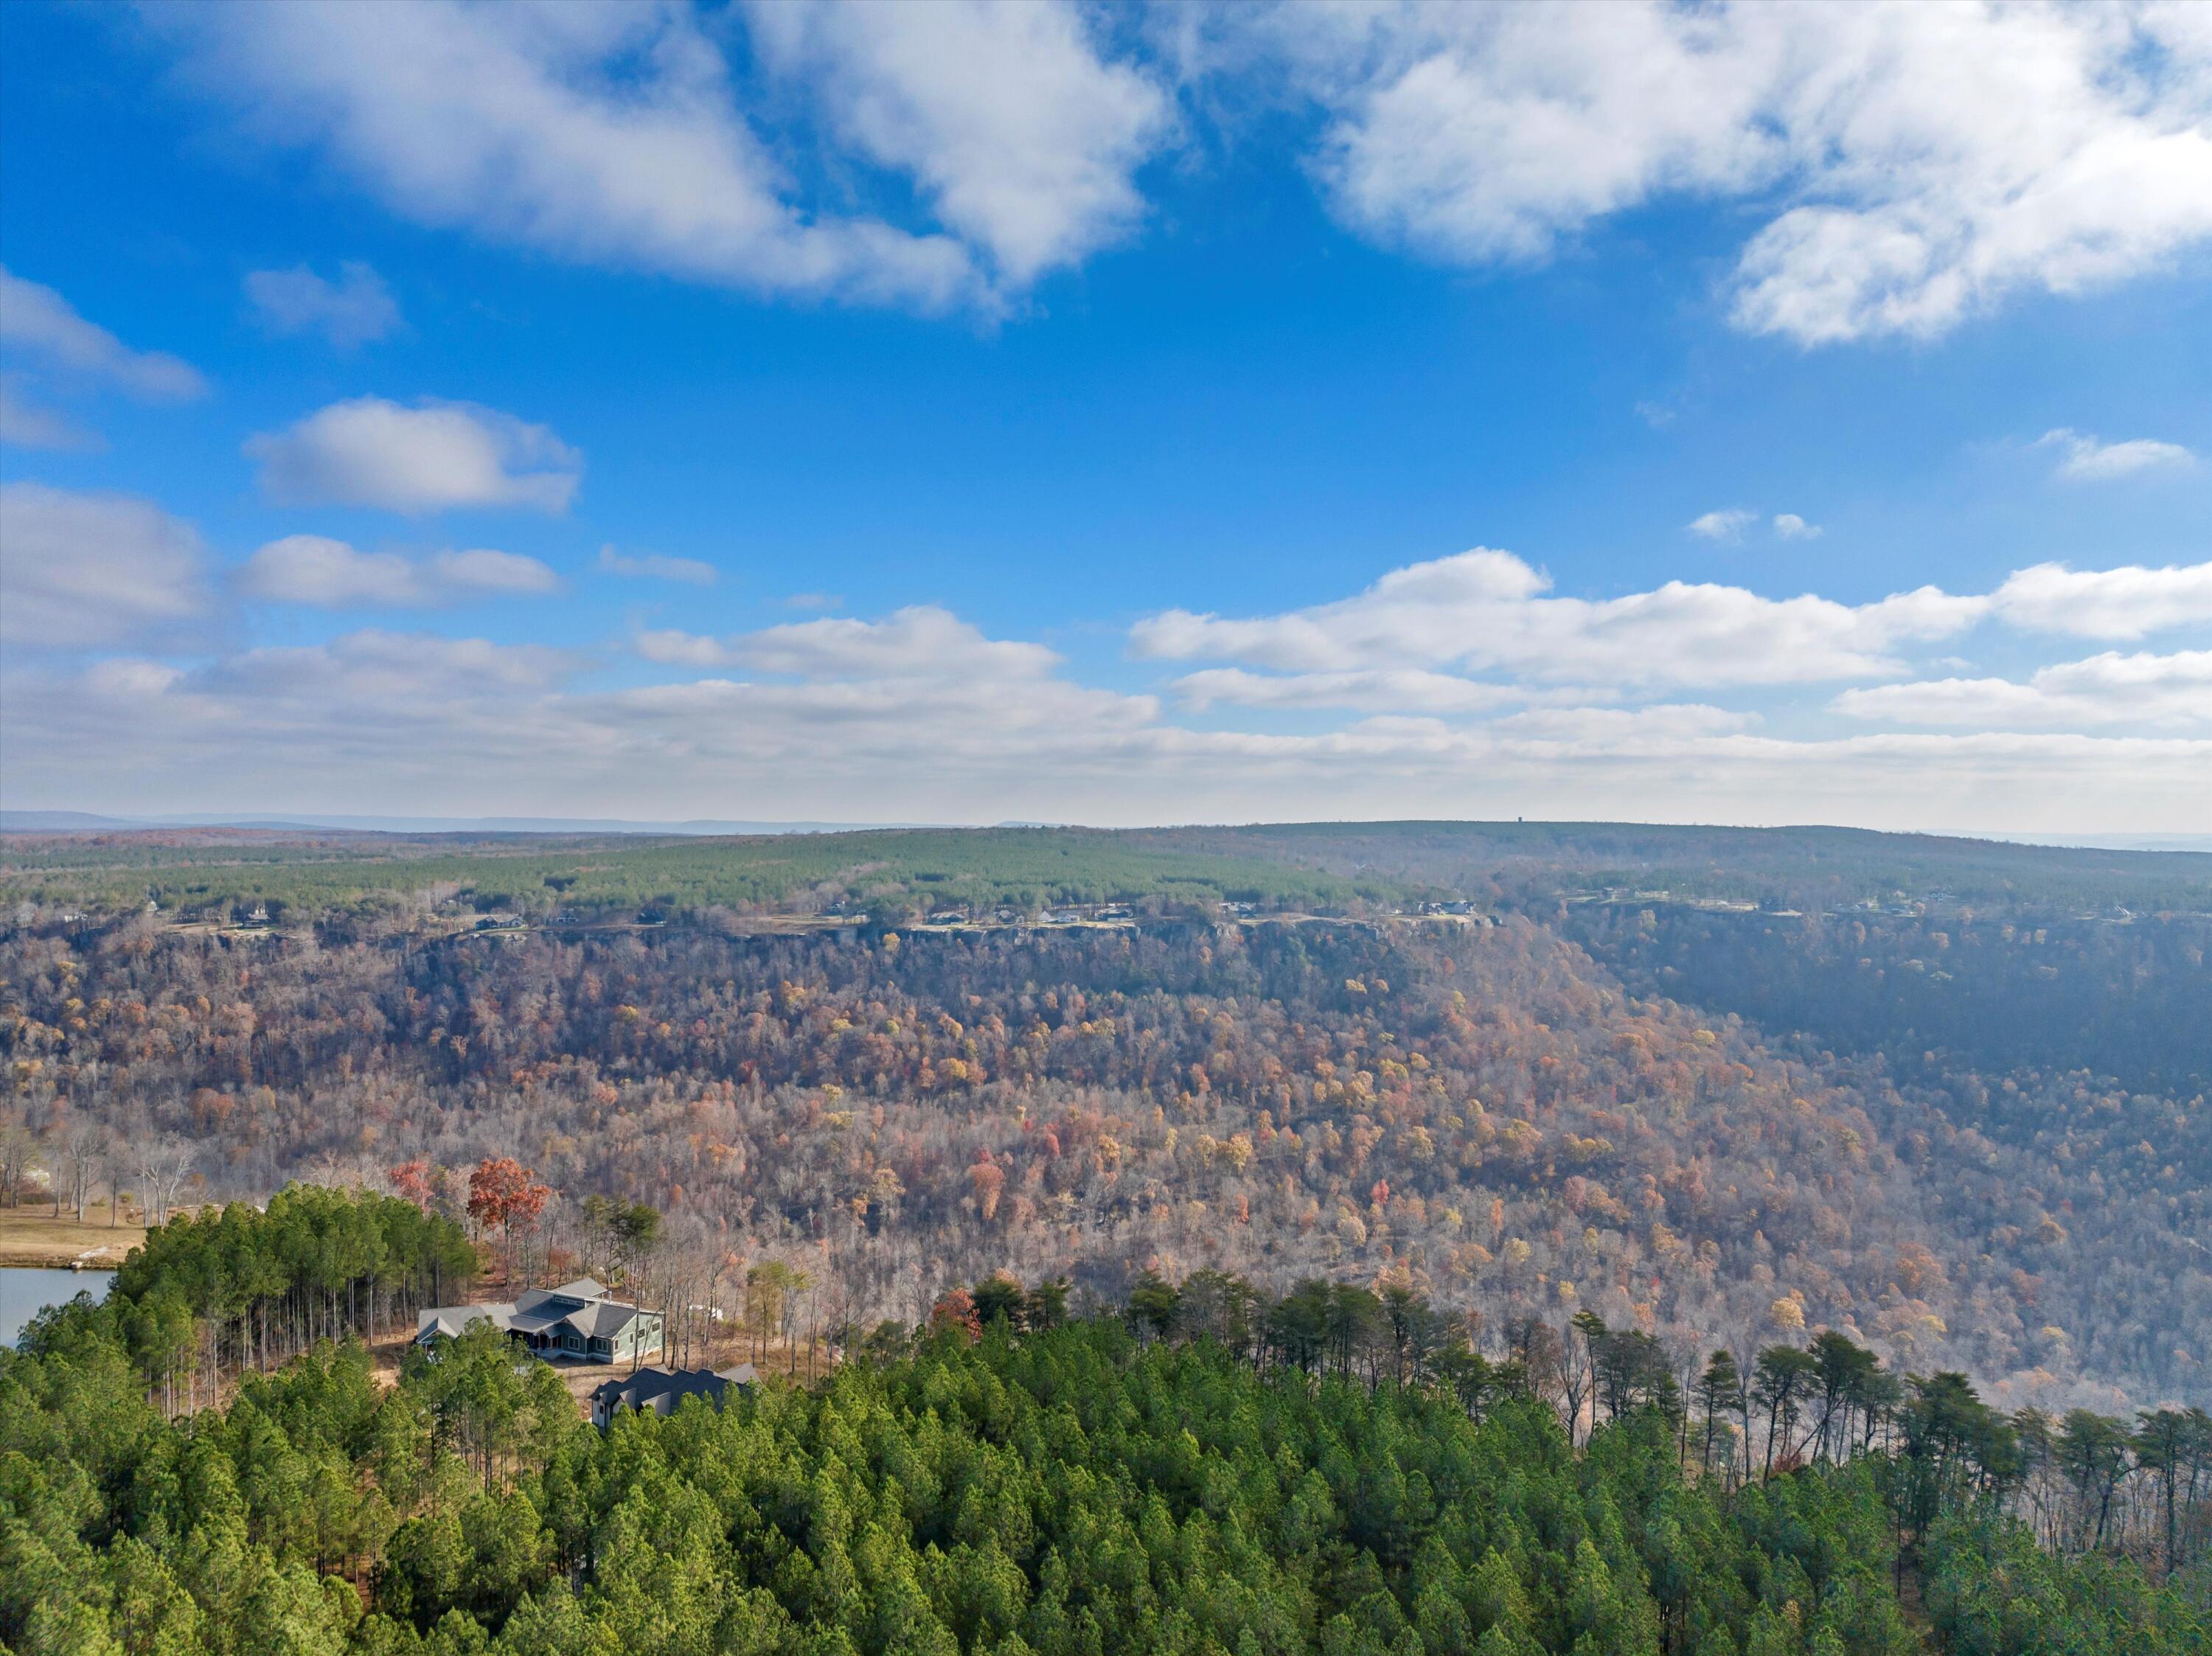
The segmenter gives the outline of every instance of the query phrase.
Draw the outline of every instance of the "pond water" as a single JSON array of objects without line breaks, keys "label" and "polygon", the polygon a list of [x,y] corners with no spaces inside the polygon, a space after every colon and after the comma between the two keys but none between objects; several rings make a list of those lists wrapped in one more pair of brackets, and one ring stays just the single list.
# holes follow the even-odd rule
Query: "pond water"
[{"label": "pond water", "polygon": [[113,1279],[113,1271],[27,1268],[0,1268],[0,1345],[12,1345],[30,1319],[46,1306],[65,1302],[80,1292],[88,1292],[97,1298],[103,1297]]}]

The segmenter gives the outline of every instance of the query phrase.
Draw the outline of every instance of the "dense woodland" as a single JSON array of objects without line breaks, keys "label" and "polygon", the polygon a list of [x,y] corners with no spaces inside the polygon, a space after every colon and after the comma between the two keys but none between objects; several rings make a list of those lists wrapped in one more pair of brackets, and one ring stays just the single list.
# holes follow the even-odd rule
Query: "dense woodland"
[{"label": "dense woodland", "polygon": [[462,833],[429,834],[218,828],[0,834],[0,901],[114,913],[154,901],[173,913],[214,915],[257,909],[328,923],[335,911],[385,917],[447,899],[483,912],[807,912],[834,902],[893,920],[937,908],[1115,901],[1172,908],[1227,900],[1342,914],[1450,895],[1545,903],[1562,890],[1623,886],[1814,911],[1941,894],[1990,913],[2037,920],[2124,906],[2137,912],[2212,912],[2212,853],[2099,851],[1828,828],[1756,829],[1596,823],[1409,822],[1118,830],[1028,828],[881,830],[718,837]]},{"label": "dense woodland", "polygon": [[1396,898],[1401,888],[1378,880],[1333,875],[1279,856],[1223,854],[1147,836],[1079,829],[1006,828],[980,830],[896,830],[712,838],[339,834],[313,836],[222,830],[0,835],[0,899],[116,913],[151,901],[172,913],[226,918],[234,911],[263,910],[279,920],[289,912],[327,925],[341,913],[368,924],[449,899],[477,910],[543,917],[556,912],[809,912],[832,903],[896,920],[952,905],[988,912],[1005,904],[1025,913],[1051,902],[1139,901],[1156,909],[1234,901],[1338,911]]},{"label": "dense woodland", "polygon": [[[0,1576],[69,1587],[92,1608],[76,1631],[7,1608],[0,1633],[16,1649],[264,1648],[255,1617],[300,1617],[295,1648],[952,1649],[1819,1652],[2083,1650],[2193,1649],[2212,1477],[2202,1409],[2212,1398],[2212,990],[2204,859],[1802,834],[1404,824],[1353,829],[894,834],[651,845],[101,844],[19,864],[0,943],[0,1201],[70,1209],[118,1191],[160,1226],[106,1307],[49,1318],[0,1385],[0,1497],[15,1520]],[[483,1260],[507,1289],[587,1270],[668,1309],[677,1357],[736,1327],[763,1365],[827,1389],[758,1397],[729,1416],[593,1435],[489,1348],[380,1391],[347,1343],[391,1337]],[[992,1556],[963,1511],[1026,1503],[1030,1526]],[[1402,1480],[1395,1528],[1358,1517],[1369,1465]],[[1043,905],[1122,905],[1113,924],[1035,925]],[[1030,1495],[970,1483],[1014,1453]]]},{"label": "dense woodland", "polygon": [[667,1210],[666,1268],[705,1293],[734,1261],[788,1257],[846,1313],[917,1315],[942,1268],[975,1276],[1016,1257],[1110,1295],[1143,1268],[1236,1270],[1276,1289],[1311,1271],[1363,1279],[1402,1267],[1425,1292],[1511,1313],[1584,1308],[1674,1340],[1836,1326],[1910,1368],[1941,1363],[1980,1375],[2014,1402],[2203,1400],[2212,1309],[2202,1105],[2077,1073],[1954,1078],[1989,1100],[1968,1119],[1948,1117],[1874,1057],[1766,1040],[1741,1019],[1632,992],[1585,951],[1534,922],[1261,925],[799,937],[725,935],[708,928],[424,940],[407,931],[326,946],[310,936],[186,932],[139,918],[87,937],[67,926],[21,928],[0,941],[21,1141],[121,1158],[107,1176],[142,1189],[181,1152],[206,1193],[253,1195],[301,1170],[359,1183],[421,1160],[434,1180],[490,1156],[514,1156],[558,1194],[546,1231],[568,1236],[592,1193]]},{"label": "dense woodland", "polygon": [[[2123,1421],[1997,1415],[1960,1374],[1899,1377],[1844,1338],[1711,1354],[1686,1393],[1652,1338],[1594,1317],[1515,1320],[1485,1356],[1473,1318],[1434,1308],[1407,1288],[1304,1283],[1278,1300],[1221,1272],[1141,1278],[1115,1313],[1068,1323],[1066,1284],[994,1277],[940,1295],[925,1323],[842,1332],[849,1357],[813,1388],[758,1386],[718,1412],[693,1398],[669,1420],[622,1415],[605,1434],[584,1424],[556,1374],[481,1326],[380,1387],[357,1335],[468,1249],[450,1223],[396,1198],[293,1189],[260,1214],[239,1204],[157,1229],[108,1297],[49,1312],[0,1363],[0,1640],[15,1652],[562,1653],[1330,1653],[1332,1656],[1909,1656],[1929,1634],[1960,1656],[2182,1656],[2212,1632],[2212,1420],[2171,1410]],[[179,1412],[166,1383],[202,1319],[231,1342],[237,1392],[227,1406]],[[330,1338],[273,1367],[264,1330],[315,1324]]]},{"label": "dense woodland", "polygon": [[1558,917],[1561,928],[1642,991],[1735,1013],[1770,1031],[1807,1031],[1836,1050],[1881,1056],[1902,1076],[1930,1083],[2018,1071],[2091,1074],[2136,1089],[2187,1097],[2212,1087],[2212,914],[2144,915],[2127,921],[2069,917],[2027,925],[1951,905],[1924,913],[1742,914],[1680,907],[1618,903],[1567,906]]},{"label": "dense woodland", "polygon": [[1753,828],[1616,823],[1394,822],[1281,824],[1134,832],[1124,837],[1136,844],[1238,858],[1272,858],[1347,877],[1548,904],[1559,892],[1620,887],[1664,891],[1677,898],[1747,901],[1770,908],[1826,911],[1870,901],[1884,905],[1948,897],[1988,913],[2034,919],[2124,907],[2137,913],[2212,912],[2212,852],[2100,850],[1825,827]]}]

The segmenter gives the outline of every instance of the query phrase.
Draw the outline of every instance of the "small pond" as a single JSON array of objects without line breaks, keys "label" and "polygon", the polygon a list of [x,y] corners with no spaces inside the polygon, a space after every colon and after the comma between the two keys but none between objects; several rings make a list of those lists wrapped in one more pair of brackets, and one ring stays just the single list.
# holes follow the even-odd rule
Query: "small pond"
[{"label": "small pond", "polygon": [[24,1326],[42,1309],[50,1305],[65,1302],[82,1291],[98,1298],[104,1296],[115,1275],[112,1271],[76,1271],[46,1268],[0,1268],[0,1345],[13,1345]]}]

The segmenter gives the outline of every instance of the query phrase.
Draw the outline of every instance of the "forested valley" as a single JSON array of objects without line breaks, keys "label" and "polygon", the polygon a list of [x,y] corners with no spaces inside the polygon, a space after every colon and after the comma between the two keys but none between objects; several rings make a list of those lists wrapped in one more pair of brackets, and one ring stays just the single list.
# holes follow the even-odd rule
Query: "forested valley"
[{"label": "forested valley", "polygon": [[[38,891],[0,925],[0,1207],[79,1210],[104,1190],[159,1226],[105,1307],[51,1316],[6,1364],[8,1574],[90,1605],[76,1632],[10,1600],[0,1632],[17,1649],[278,1648],[237,1630],[296,1616],[300,1648],[1291,1650],[1514,1653],[2185,1650],[2202,1643],[2212,1489],[2209,897],[2193,860],[1887,844],[1882,835],[1745,841],[1747,874],[1727,884],[1721,839],[1413,826],[1006,840],[1019,854],[994,871],[981,837],[870,835],[861,864],[744,841],[735,877],[702,849],[511,853],[486,889],[317,847],[302,903],[237,891],[197,910]],[[488,1346],[441,1365],[388,1358],[418,1307],[583,1272],[670,1309],[677,1352],[738,1330],[781,1379],[719,1416],[581,1429],[568,1394]],[[293,879],[261,851],[161,876],[161,893]]]},{"label": "forested valley", "polygon": [[761,937],[690,928],[424,941],[405,931],[326,946],[309,937],[198,933],[129,920],[87,940],[64,928],[17,930],[3,942],[20,1135],[66,1151],[76,1131],[134,1189],[185,1164],[207,1194],[254,1194],[304,1171],[334,1184],[378,1184],[412,1162],[437,1182],[489,1156],[515,1157],[556,1193],[545,1235],[561,1238],[592,1192],[667,1210],[666,1269],[708,1281],[725,1259],[790,1254],[845,1314],[920,1314],[946,1270],[970,1278],[1016,1258],[1112,1294],[1141,1268],[1235,1270],[1276,1289],[1310,1271],[1365,1280],[1387,1271],[1498,1316],[1582,1310],[1687,1341],[1838,1326],[1909,1367],[1955,1366],[2021,1402],[2202,1400],[2212,1289],[2203,1257],[2206,1114],[2187,1097],[2076,1072],[1947,1071],[1945,1087],[1987,1103],[1939,1111],[1924,1077],[1872,1054],[1765,1038],[1742,1019],[1637,992],[1556,930],[1510,916],[1499,925],[1320,924]]}]

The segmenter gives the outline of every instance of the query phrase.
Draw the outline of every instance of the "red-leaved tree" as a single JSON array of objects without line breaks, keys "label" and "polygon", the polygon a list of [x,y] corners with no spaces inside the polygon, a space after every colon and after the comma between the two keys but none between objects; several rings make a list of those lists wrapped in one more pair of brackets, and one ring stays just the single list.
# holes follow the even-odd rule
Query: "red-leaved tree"
[{"label": "red-leaved tree", "polygon": [[950,1329],[960,1329],[970,1339],[980,1338],[981,1331],[981,1320],[971,1295],[964,1288],[954,1287],[938,1299],[930,1313],[929,1326],[933,1332],[941,1332]]},{"label": "red-leaved tree", "polygon": [[471,1173],[466,1210],[481,1231],[488,1235],[496,1231],[509,1246],[508,1269],[512,1270],[511,1247],[514,1241],[533,1232],[552,1192],[513,1157],[485,1158]]},{"label": "red-leaved tree", "polygon": [[416,1205],[422,1212],[428,1213],[431,1205],[430,1165],[426,1159],[418,1158],[391,1168],[386,1174],[395,1195]]}]

